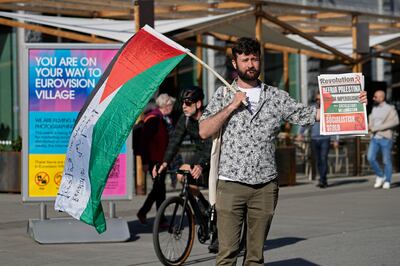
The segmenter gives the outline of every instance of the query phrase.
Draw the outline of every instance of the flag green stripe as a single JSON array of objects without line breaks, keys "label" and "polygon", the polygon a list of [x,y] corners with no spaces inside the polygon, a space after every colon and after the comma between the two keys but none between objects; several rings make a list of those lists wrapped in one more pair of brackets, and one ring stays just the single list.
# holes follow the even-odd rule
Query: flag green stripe
[{"label": "flag green stripe", "polygon": [[82,221],[95,226],[98,232],[104,232],[106,228],[104,215],[101,204],[101,195],[104,189],[108,175],[129,133],[133,124],[163,80],[168,74],[183,58],[185,54],[168,59],[148,69],[127,82],[121,87],[99,119],[93,129],[91,154],[89,166],[89,176],[91,187],[91,195],[87,206],[80,218]]}]

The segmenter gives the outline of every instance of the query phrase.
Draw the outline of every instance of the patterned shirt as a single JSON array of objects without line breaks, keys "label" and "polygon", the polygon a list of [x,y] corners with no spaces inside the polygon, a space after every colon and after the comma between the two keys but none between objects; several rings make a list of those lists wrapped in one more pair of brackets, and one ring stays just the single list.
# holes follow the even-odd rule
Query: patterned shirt
[{"label": "patterned shirt", "polygon": [[[276,137],[279,132],[282,121],[286,121],[304,126],[305,125],[311,125],[315,122],[316,110],[315,106],[306,106],[300,103],[295,102],[286,92],[277,88],[261,83],[262,90],[255,114],[251,114],[249,110],[242,105],[231,114],[222,127],[223,132],[222,139],[219,169],[219,175],[227,177],[235,181],[252,185],[266,183],[276,178],[277,174],[275,159],[275,141]],[[200,121],[212,116],[216,114],[231,102],[235,94],[227,90],[225,98],[224,96],[225,87],[219,87],[200,118]],[[233,86],[237,86],[234,81]]]}]

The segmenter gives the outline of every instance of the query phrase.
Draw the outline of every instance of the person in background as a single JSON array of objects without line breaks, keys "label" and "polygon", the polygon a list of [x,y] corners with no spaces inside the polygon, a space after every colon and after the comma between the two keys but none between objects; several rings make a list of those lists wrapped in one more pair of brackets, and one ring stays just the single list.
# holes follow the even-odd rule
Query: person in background
[{"label": "person in background", "polygon": [[[328,186],[327,178],[328,166],[328,156],[330,148],[331,136],[327,135],[320,135],[320,122],[316,121],[311,127],[311,141],[312,155],[315,161],[318,168],[319,176],[319,180],[316,187],[325,188]],[[299,135],[297,136],[297,140],[304,140],[304,135],[308,127],[301,127]],[[320,96],[319,92],[317,92],[314,99],[316,108],[320,109]],[[339,148],[338,135],[334,141],[334,148],[337,149]]]},{"label": "person in background", "polygon": [[[169,118],[168,116],[172,111],[175,99],[167,94],[161,94],[157,97],[156,102],[157,108],[156,108],[145,115],[143,127],[140,136],[141,153],[143,164],[143,168],[145,171],[149,170],[150,174],[154,166],[163,162],[163,157],[169,141],[168,128]],[[156,203],[156,208],[158,209],[166,198],[165,172],[163,173],[153,180],[153,184],[151,192],[148,195],[143,205],[137,213],[137,217],[142,224],[147,224],[147,214],[151,209],[154,202]]]},{"label": "person in background", "polygon": [[[390,189],[391,185],[392,169],[392,155],[391,155],[393,143],[392,136],[393,138],[393,128],[399,124],[399,119],[395,107],[385,102],[385,92],[381,90],[377,90],[374,94],[373,99],[373,104],[374,106],[370,115],[369,116],[369,130],[371,133],[371,139],[368,150],[367,158],[372,168],[376,175],[376,178],[374,188]],[[380,151],[382,152],[384,169],[382,170],[376,159],[377,155]]]}]

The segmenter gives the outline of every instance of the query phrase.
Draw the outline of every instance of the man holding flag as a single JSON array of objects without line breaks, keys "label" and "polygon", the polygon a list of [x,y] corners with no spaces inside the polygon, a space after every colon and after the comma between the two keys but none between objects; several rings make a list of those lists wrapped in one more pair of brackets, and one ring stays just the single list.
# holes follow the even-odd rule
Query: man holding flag
[{"label": "man holding flag", "polygon": [[[310,125],[319,119],[319,113],[314,106],[306,106],[296,102],[284,91],[265,84],[259,80],[261,61],[260,56],[261,52],[259,42],[250,38],[240,38],[232,50],[232,63],[238,74],[238,79],[231,84],[238,89],[236,93],[228,92],[225,87],[220,87],[215,93],[200,119],[199,133],[202,138],[207,138],[214,135],[222,128],[222,138],[220,158],[218,172],[218,183],[216,193],[216,208],[218,215],[217,224],[218,228],[219,250],[217,258],[217,265],[236,265],[242,225],[246,216],[247,228],[246,251],[243,265],[264,265],[263,248],[271,224],[278,198],[278,190],[277,173],[275,159],[275,146],[274,142],[277,135],[282,121],[303,125]],[[360,101],[366,103],[366,92],[361,92]],[[246,106],[241,102],[247,102]]]}]

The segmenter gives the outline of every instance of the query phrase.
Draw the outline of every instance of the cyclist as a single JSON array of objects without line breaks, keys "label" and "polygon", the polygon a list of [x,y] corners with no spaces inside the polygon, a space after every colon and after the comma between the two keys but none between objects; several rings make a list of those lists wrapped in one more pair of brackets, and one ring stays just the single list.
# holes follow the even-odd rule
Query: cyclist
[{"label": "cyclist", "polygon": [[[202,114],[204,109],[203,103],[204,95],[203,91],[200,87],[192,86],[182,90],[180,97],[182,104],[183,113],[177,122],[174,133],[168,144],[166,151],[164,155],[164,159],[158,170],[158,172],[155,166],[152,173],[154,177],[166,170],[168,166],[176,155],[183,140],[188,135],[195,146],[195,152],[193,158],[187,158],[184,164],[179,168],[181,169],[190,170],[192,177],[199,180],[198,184],[207,185],[208,183],[208,179],[210,156],[212,144],[211,138],[203,140],[199,135],[199,127],[198,120]],[[190,185],[191,192],[196,196],[205,209],[209,209],[209,202],[204,197],[200,191],[199,187],[194,185]],[[212,242],[209,247],[210,252],[215,253],[218,251],[218,243],[216,239],[212,239]],[[178,176],[178,180],[183,177]]]}]

